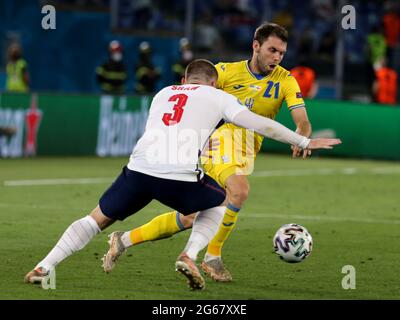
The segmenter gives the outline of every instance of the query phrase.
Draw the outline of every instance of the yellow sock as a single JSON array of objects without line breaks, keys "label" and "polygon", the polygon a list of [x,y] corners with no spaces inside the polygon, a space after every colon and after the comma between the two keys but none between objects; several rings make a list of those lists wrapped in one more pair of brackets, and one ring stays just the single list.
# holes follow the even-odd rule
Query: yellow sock
[{"label": "yellow sock", "polygon": [[210,242],[208,246],[207,253],[214,256],[221,256],[222,247],[229,236],[235,225],[237,220],[237,216],[241,208],[237,208],[229,203],[227,206],[221,225],[220,225],[217,233],[214,237]]},{"label": "yellow sock", "polygon": [[149,222],[135,229],[131,230],[130,234],[130,238],[133,246],[134,245],[147,241],[151,241],[160,239],[170,237],[174,234],[181,231],[185,229],[181,222],[179,218],[180,214],[176,211],[166,213],[162,214],[156,217]]}]

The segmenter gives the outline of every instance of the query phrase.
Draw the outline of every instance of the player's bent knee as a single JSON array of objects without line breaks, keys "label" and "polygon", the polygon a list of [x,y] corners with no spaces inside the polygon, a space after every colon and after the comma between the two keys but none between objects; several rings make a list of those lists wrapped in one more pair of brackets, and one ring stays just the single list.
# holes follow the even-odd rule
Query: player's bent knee
[{"label": "player's bent knee", "polygon": [[230,202],[231,200],[232,204],[238,207],[241,207],[247,199],[248,198],[249,190],[239,190],[231,193]]},{"label": "player's bent knee", "polygon": [[101,210],[99,205],[97,205],[96,208],[94,208],[90,214],[90,215],[96,222],[100,229],[101,230],[103,230],[110,225],[116,221],[112,219],[111,219],[104,215],[104,214]]},{"label": "player's bent knee", "polygon": [[244,203],[247,199],[250,191],[249,186],[244,184],[244,185],[234,187],[229,190],[229,201],[234,205],[240,208]]}]

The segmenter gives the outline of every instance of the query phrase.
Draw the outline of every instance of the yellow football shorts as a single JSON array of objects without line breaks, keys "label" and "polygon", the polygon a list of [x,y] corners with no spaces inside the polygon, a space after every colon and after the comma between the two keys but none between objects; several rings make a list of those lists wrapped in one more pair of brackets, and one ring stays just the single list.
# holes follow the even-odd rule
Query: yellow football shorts
[{"label": "yellow football shorts", "polygon": [[225,124],[215,131],[211,137],[209,148],[205,151],[201,157],[201,163],[206,173],[219,183],[223,187],[225,187],[226,180],[232,175],[250,175],[253,171],[254,167],[254,163],[256,156],[255,141],[254,132],[228,124]]}]

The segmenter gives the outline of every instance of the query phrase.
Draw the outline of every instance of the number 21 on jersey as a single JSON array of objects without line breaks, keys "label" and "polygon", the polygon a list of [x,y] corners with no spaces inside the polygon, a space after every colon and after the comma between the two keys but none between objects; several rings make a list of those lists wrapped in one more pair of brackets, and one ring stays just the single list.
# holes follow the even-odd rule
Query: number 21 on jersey
[{"label": "number 21 on jersey", "polygon": [[164,113],[162,120],[166,126],[174,125],[180,122],[181,119],[184,111],[184,109],[183,109],[186,104],[188,96],[185,94],[177,94],[172,96],[171,96],[168,101],[176,102],[174,106],[173,107],[174,113]]},{"label": "number 21 on jersey", "polygon": [[267,83],[267,87],[263,96],[267,98],[273,97],[272,96],[271,90],[273,86],[274,89],[274,99],[278,99],[279,95],[280,82],[273,83],[275,82],[272,81],[268,81]]}]

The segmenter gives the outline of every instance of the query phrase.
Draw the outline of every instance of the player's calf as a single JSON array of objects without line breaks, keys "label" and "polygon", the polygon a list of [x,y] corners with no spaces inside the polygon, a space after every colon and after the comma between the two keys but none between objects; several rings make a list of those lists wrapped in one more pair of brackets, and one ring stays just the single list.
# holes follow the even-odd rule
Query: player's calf
[{"label": "player's calf", "polygon": [[236,207],[241,208],[246,200],[247,200],[250,190],[250,186],[248,181],[247,176],[236,175],[232,175],[227,178],[226,183],[226,187],[229,199],[229,202],[235,206]]}]

